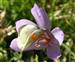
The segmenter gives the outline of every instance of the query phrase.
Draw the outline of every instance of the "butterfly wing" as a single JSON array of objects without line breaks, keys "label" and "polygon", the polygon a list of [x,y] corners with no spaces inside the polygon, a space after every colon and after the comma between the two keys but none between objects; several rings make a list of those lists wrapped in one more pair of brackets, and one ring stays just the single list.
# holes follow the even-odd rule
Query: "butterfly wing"
[{"label": "butterfly wing", "polygon": [[[37,40],[42,33],[43,32],[36,27],[37,26],[32,25],[28,25],[24,27],[23,27],[20,32],[18,36],[18,41],[17,39],[18,42],[17,43],[19,48],[23,50],[27,49],[33,42]],[[33,35],[34,34],[36,35]]]}]

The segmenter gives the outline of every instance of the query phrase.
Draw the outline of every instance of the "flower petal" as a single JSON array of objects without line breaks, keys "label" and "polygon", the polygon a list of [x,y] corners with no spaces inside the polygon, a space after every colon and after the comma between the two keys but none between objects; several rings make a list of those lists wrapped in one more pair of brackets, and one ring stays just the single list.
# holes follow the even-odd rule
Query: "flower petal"
[{"label": "flower petal", "polygon": [[34,6],[31,10],[31,12],[35,19],[37,23],[41,29],[46,30],[48,29],[49,31],[50,27],[50,22],[47,14],[43,8],[41,8],[36,4],[34,4]]},{"label": "flower petal", "polygon": [[51,34],[51,41],[50,41],[48,46],[47,49],[47,54],[48,58],[53,59],[57,59],[61,56],[59,44],[57,39],[55,39],[55,38],[52,34],[51,32],[50,36]]},{"label": "flower petal", "polygon": [[17,42],[17,38],[16,38],[12,40],[10,46],[10,48],[16,51],[21,51],[18,47]]},{"label": "flower petal", "polygon": [[58,27],[54,28],[51,32],[58,41],[60,45],[63,43],[64,38],[64,34],[62,30]]},{"label": "flower petal", "polygon": [[57,59],[61,56],[60,47],[58,45],[54,44],[53,44],[49,46],[48,46],[47,50],[47,54],[48,58],[53,59],[51,60]]},{"label": "flower petal", "polygon": [[32,25],[36,25],[36,24],[29,20],[25,19],[20,19],[22,20],[18,20],[16,23],[16,28],[17,32],[19,32],[19,28],[25,25],[29,25],[28,24]]}]

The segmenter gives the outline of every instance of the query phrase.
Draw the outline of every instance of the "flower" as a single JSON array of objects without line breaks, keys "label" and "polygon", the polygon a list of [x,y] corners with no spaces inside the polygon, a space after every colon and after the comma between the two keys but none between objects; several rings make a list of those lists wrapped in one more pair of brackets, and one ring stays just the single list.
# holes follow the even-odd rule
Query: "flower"
[{"label": "flower", "polygon": [[34,6],[31,10],[31,12],[34,17],[37,24],[34,23],[29,20],[25,19],[18,20],[16,23],[16,30],[18,33],[18,37],[12,40],[10,45],[10,49],[11,48],[17,51],[26,51],[36,49],[34,50],[38,49],[42,49],[41,48],[43,49],[46,48],[47,52],[47,54],[48,58],[52,59],[55,60],[53,59],[58,59],[61,55],[60,49],[60,45],[61,45],[64,39],[64,34],[62,30],[58,27],[54,28],[51,32],[50,29],[50,22],[47,14],[43,8],[41,8],[36,4],[34,4]]}]

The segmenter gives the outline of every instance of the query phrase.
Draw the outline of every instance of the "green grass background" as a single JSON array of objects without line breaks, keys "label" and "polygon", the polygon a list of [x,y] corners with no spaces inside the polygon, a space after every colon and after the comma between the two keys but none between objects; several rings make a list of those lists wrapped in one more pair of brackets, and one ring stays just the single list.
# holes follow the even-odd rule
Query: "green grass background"
[{"label": "green grass background", "polygon": [[[6,11],[6,14],[4,18],[1,22],[5,21],[4,23],[5,27],[7,27],[11,25],[14,27],[15,27],[15,22],[18,20],[23,18],[31,20],[34,22],[34,19],[30,11],[31,11],[32,6],[33,8],[34,3],[38,3],[41,7],[45,9],[48,14],[49,17],[51,22],[51,31],[54,27],[58,26],[63,30],[65,34],[65,38],[64,42],[61,47],[62,56],[60,58],[60,62],[75,62],[75,0],[0,0],[0,11]],[[14,33],[10,36],[5,36],[7,37],[3,38],[3,41],[0,41],[0,62],[52,62],[51,60],[47,58],[46,54],[42,50],[36,51],[32,51],[20,53],[21,52],[16,52],[10,49],[9,47],[11,40],[17,36],[17,33]],[[1,27],[0,29],[2,29]]]}]

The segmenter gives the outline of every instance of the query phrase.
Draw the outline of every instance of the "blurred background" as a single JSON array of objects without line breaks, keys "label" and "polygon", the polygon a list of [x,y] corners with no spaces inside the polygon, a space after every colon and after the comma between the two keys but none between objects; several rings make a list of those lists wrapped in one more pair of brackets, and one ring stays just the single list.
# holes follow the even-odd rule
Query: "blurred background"
[{"label": "blurred background", "polygon": [[18,36],[17,35],[17,34],[15,30],[15,22],[20,19],[25,18],[33,21],[34,23],[34,19],[30,11],[31,11],[32,6],[33,8],[34,3],[38,3],[41,7],[45,9],[48,14],[49,17],[51,22],[51,31],[54,27],[58,26],[63,30],[65,34],[65,38],[64,42],[61,47],[61,51],[62,55],[60,58],[60,62],[75,62],[75,0],[0,0],[0,62],[52,62],[52,60],[48,59],[46,53],[41,50],[35,51],[37,50],[32,51],[24,52],[23,53],[17,52],[11,49],[10,48],[9,46],[12,39]]}]

